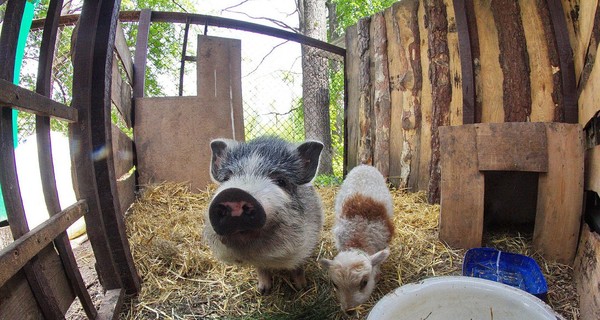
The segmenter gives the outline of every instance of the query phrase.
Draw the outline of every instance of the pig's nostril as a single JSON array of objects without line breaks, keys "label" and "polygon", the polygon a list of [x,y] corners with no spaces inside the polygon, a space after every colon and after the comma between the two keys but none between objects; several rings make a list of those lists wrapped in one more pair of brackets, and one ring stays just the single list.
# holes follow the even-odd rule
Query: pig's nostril
[{"label": "pig's nostril", "polygon": [[218,217],[224,217],[228,215],[230,213],[231,209],[231,208],[225,205],[221,204],[220,204],[215,208],[215,212],[220,216]]},{"label": "pig's nostril", "polygon": [[253,208],[253,207],[246,204],[242,206],[243,212],[243,214],[248,216],[252,216],[256,213],[255,212]]}]

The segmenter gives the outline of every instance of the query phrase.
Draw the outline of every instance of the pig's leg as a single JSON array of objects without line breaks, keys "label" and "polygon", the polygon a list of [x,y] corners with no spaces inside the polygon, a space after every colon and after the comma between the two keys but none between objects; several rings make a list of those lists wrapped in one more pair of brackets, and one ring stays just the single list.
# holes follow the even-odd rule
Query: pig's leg
[{"label": "pig's leg", "polygon": [[307,286],[307,281],[305,277],[305,273],[303,268],[302,266],[290,271],[291,272],[291,278],[295,288],[299,290],[302,289]]},{"label": "pig's leg", "polygon": [[262,295],[266,295],[270,294],[272,287],[272,276],[270,270],[266,269],[257,268],[258,278],[258,289],[260,294]]}]

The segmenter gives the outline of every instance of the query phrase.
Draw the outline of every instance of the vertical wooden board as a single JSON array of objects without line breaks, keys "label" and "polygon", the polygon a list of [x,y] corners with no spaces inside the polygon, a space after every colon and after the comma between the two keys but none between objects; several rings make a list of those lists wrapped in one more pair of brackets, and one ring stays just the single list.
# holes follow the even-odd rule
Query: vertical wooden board
[{"label": "vertical wooden board", "polygon": [[600,46],[596,49],[597,54],[596,55],[594,64],[588,80],[583,87],[578,99],[579,113],[579,124],[585,125],[594,115],[600,108],[600,51]]},{"label": "vertical wooden board", "polygon": [[484,176],[478,169],[476,137],[475,127],[471,124],[461,126],[452,126],[440,127],[441,175],[441,192],[439,228],[439,239],[454,247],[465,248],[477,247],[481,245],[483,230],[484,208]]},{"label": "vertical wooden board", "polygon": [[129,83],[133,83],[133,63],[131,53],[126,41],[124,33],[120,23],[117,23],[115,38],[115,48],[120,61],[121,61],[127,77],[129,81]]},{"label": "vertical wooden board", "polygon": [[48,277],[51,289],[55,296],[59,307],[64,315],[70,306],[75,299],[75,295],[66,275],[62,262],[55,249],[51,244],[40,251],[40,252],[36,258],[43,262],[43,273]]},{"label": "vertical wooden board", "polygon": [[133,166],[133,160],[134,156],[133,151],[133,141],[115,125],[111,123],[112,145],[113,157],[116,176],[118,181],[123,175],[128,174],[130,170]]},{"label": "vertical wooden board", "polygon": [[24,272],[20,271],[5,284],[4,286],[0,287],[0,319],[43,319],[43,316],[38,306],[34,296],[24,274]]},{"label": "vertical wooden board", "polygon": [[358,50],[359,54],[358,81],[358,125],[359,131],[358,150],[358,162],[361,164],[367,164],[371,165],[373,162],[373,139],[372,104],[371,93],[372,81],[370,74],[371,40],[369,35],[370,31],[370,18],[364,18],[357,21],[358,31]]},{"label": "vertical wooden board", "polygon": [[594,22],[594,16],[595,16],[598,4],[598,0],[561,0],[569,33],[569,37],[573,53],[575,72],[575,78],[579,80],[585,61],[586,54],[592,33]]},{"label": "vertical wooden board", "polygon": [[211,152],[209,144],[212,139],[221,138],[233,139],[232,135],[231,114],[228,101],[196,97],[165,97],[163,98],[148,98],[136,99],[135,144],[137,159],[138,182],[141,186],[151,183],[166,181],[181,182],[189,182],[194,190],[204,190],[211,181],[209,173],[209,168]]},{"label": "vertical wooden board", "polygon": [[135,200],[135,174],[132,174],[124,178],[117,181],[117,188],[119,196],[119,202],[122,214],[125,214],[127,210]]},{"label": "vertical wooden board", "polygon": [[544,24],[538,12],[536,1],[520,1],[521,18],[525,35],[529,58],[531,90],[531,109],[530,122],[552,122],[554,118],[555,105],[552,97],[554,85],[553,76],[559,69],[559,65],[552,65],[549,54],[549,44],[544,34]]},{"label": "vertical wooden board", "polygon": [[591,232],[588,224],[584,224],[581,237],[579,243],[578,250],[574,265],[574,278],[575,284],[579,297],[580,319],[600,319],[600,237],[599,233]]},{"label": "vertical wooden board", "polygon": [[568,264],[572,264],[575,254],[581,221],[581,216],[583,200],[584,166],[583,133],[579,124],[547,123],[548,153],[548,172],[539,174],[537,211],[533,239],[534,247],[542,252],[546,258]]},{"label": "vertical wooden board", "polygon": [[370,33],[371,43],[371,59],[372,63],[371,76],[373,83],[373,101],[374,139],[373,158],[374,166],[381,172],[384,177],[389,177],[390,147],[389,143],[390,127],[390,94],[388,62],[387,51],[387,42],[386,27],[383,12],[374,15],[371,20],[371,29]]},{"label": "vertical wooden board", "polygon": [[386,18],[388,38],[388,52],[392,109],[390,145],[391,150],[390,165],[390,175],[395,178],[391,180],[396,186],[416,191],[419,163],[419,147],[420,141],[419,137],[421,121],[421,96],[422,82],[420,42],[418,18],[419,0],[396,2],[386,13]]},{"label": "vertical wooden board", "polygon": [[477,100],[481,103],[481,123],[495,122],[498,123],[504,122],[503,95],[501,90],[504,77],[499,62],[499,51],[498,34],[491,9],[491,0],[484,0],[480,1],[473,1],[478,34],[480,58],[479,62],[480,68],[476,70],[476,84],[478,88]]},{"label": "vertical wooden board", "polygon": [[584,186],[585,190],[590,190],[600,194],[600,145],[598,145],[585,151],[585,171]]},{"label": "vertical wooden board", "polygon": [[450,64],[450,77],[452,92],[452,98],[450,104],[450,118],[449,116],[450,125],[463,125],[463,107],[462,72],[459,46],[459,42],[454,9],[452,0],[445,0],[446,10],[448,22],[448,35],[447,33]]},{"label": "vertical wooden board", "polygon": [[347,164],[347,171],[358,165],[358,144],[360,131],[358,125],[358,107],[359,103],[358,74],[359,67],[358,36],[358,25],[353,25],[347,29],[345,36],[346,48],[348,48],[346,52],[346,83],[348,95],[347,99],[348,103],[346,113],[347,148],[346,152]]},{"label": "vertical wooden board", "polygon": [[[431,140],[432,136],[431,129],[433,107],[432,90],[432,86],[430,76],[431,70],[431,62],[428,57],[429,43],[428,45],[429,30],[426,28],[425,21],[426,12],[422,1],[420,1],[418,12],[419,29],[420,39],[420,49],[422,72],[423,76],[421,98],[421,115],[419,143],[419,161],[418,163],[419,169],[416,171],[417,175],[411,175],[415,180],[415,188],[410,188],[414,191],[426,191],[429,183],[429,171],[431,156]],[[408,184],[411,185],[411,180]]]},{"label": "vertical wooden board", "polygon": [[232,131],[233,139],[240,141],[244,140],[241,79],[241,41],[237,39],[232,39],[198,35],[197,54],[197,93],[198,97],[205,98],[211,97],[218,100],[228,102],[226,107],[232,115],[233,124]]},{"label": "vertical wooden board", "polygon": [[122,80],[118,67],[116,57],[113,60],[112,72],[111,95],[111,100],[115,105],[127,126],[130,127],[132,126],[132,89],[130,85]]}]

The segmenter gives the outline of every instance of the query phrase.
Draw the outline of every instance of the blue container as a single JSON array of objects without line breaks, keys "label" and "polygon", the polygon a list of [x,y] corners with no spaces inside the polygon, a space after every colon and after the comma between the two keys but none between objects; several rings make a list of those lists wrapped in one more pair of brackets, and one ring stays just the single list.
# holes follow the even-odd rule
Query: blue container
[{"label": "blue container", "polygon": [[547,293],[547,284],[539,266],[534,259],[524,255],[500,251],[493,248],[471,248],[465,254],[462,269],[463,276],[477,277],[502,283],[521,289],[545,301]]}]

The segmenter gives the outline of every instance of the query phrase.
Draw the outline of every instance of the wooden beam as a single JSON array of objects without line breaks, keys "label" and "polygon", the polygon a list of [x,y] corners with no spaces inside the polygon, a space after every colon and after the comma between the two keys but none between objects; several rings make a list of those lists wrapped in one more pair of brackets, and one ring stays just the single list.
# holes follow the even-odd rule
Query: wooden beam
[{"label": "wooden beam", "polygon": [[473,59],[471,49],[471,38],[469,30],[467,9],[465,4],[465,0],[453,0],[457,33],[458,33],[459,44],[459,50],[461,66],[462,89],[463,95],[463,124],[471,124],[475,123],[475,79],[473,67]]},{"label": "wooden beam", "polygon": [[57,214],[53,216],[32,230],[26,233],[5,248],[0,256],[0,286],[2,285],[22,268],[30,260],[41,250],[53,241],[59,234],[63,232],[72,224],[86,213],[88,209],[87,204],[85,200],[79,200],[79,201]]},{"label": "wooden beam", "polygon": [[149,9],[145,9],[141,11],[138,26],[134,63],[133,98],[139,98],[144,97],[146,63],[147,57],[148,43],[150,23],[152,18],[152,11]]},{"label": "wooden beam", "polygon": [[121,61],[127,77],[129,81],[129,83],[133,83],[134,72],[133,69],[133,62],[129,48],[125,38],[124,32],[122,28],[120,23],[118,23],[117,28],[115,40],[115,48],[120,61]]},{"label": "wooden beam", "polygon": [[96,318],[97,320],[101,320],[118,319],[123,303],[125,295],[125,290],[121,289],[113,289],[106,292],[99,307],[98,314]]},{"label": "wooden beam", "polygon": [[77,110],[39,94],[20,87],[4,79],[0,79],[0,103],[4,106],[21,110],[42,116],[52,117],[71,122],[76,122],[78,118]]}]

